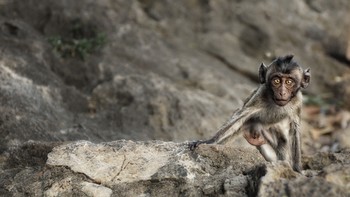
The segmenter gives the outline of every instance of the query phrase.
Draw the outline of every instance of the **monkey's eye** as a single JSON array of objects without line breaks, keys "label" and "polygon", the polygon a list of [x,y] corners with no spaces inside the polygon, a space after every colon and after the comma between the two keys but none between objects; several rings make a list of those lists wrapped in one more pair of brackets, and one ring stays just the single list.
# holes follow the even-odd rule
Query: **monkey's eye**
[{"label": "monkey's eye", "polygon": [[276,85],[280,84],[281,80],[278,78],[274,78],[273,81],[274,84]]},{"label": "monkey's eye", "polygon": [[292,86],[294,82],[292,79],[288,79],[285,81],[286,85]]}]

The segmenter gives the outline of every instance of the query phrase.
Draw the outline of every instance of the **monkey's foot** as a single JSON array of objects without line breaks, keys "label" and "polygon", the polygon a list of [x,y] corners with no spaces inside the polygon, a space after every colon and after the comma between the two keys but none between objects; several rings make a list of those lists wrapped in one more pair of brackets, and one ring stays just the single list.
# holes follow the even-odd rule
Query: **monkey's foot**
[{"label": "monkey's foot", "polygon": [[294,164],[293,166],[293,170],[299,173],[303,172],[302,171],[302,169],[301,164]]},{"label": "monkey's foot", "polygon": [[190,142],[189,145],[189,149],[192,151],[196,149],[200,144],[207,144],[207,141],[199,140],[198,141]]}]

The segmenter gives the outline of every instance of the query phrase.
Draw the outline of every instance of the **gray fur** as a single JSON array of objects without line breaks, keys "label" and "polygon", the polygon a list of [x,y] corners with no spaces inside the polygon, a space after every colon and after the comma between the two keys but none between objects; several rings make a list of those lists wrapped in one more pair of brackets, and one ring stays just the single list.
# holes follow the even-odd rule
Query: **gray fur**
[{"label": "gray fur", "polygon": [[[253,135],[262,135],[266,141],[267,144],[256,146],[267,161],[284,160],[290,163],[294,170],[300,172],[301,168],[300,133],[299,124],[300,126],[300,112],[302,105],[302,95],[299,90],[301,86],[306,87],[310,79],[310,74],[309,70],[303,71],[299,65],[291,59],[294,57],[290,55],[274,60],[267,68],[263,63],[259,70],[260,86],[246,99],[242,108],[235,111],[231,117],[216,133],[211,139],[203,141],[197,141],[190,144],[191,151],[201,144],[211,144],[213,143],[222,144],[226,143],[229,139],[233,138],[242,132],[245,128],[251,128],[249,132]],[[278,105],[273,101],[268,81],[269,75],[276,73],[276,72],[288,74],[293,73],[302,80],[296,82],[301,84],[296,84],[295,91],[287,104],[283,106]]]}]

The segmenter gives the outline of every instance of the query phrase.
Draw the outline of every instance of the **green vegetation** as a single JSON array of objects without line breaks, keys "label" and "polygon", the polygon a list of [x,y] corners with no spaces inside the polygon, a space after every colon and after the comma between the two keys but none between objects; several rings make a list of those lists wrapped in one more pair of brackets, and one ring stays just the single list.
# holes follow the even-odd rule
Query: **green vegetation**
[{"label": "green vegetation", "polygon": [[69,30],[65,36],[58,36],[48,37],[48,41],[51,45],[56,53],[58,53],[61,57],[66,58],[79,58],[85,60],[88,55],[101,49],[106,42],[106,35],[103,33],[96,33],[93,27],[85,25],[78,21],[79,22],[74,22],[73,27]]}]

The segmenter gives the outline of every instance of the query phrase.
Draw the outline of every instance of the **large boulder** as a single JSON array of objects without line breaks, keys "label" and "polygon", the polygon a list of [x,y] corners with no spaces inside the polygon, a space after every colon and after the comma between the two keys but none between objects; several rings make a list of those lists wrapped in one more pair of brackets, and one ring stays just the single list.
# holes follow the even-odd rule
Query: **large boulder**
[{"label": "large boulder", "polygon": [[329,154],[325,153],[303,158],[304,169],[303,174],[296,173],[286,162],[266,163],[257,150],[251,147],[212,145],[201,145],[194,151],[190,151],[187,143],[180,143],[156,141],[139,142],[122,140],[99,144],[83,141],[61,144],[29,142],[21,146],[12,147],[7,153],[0,158],[2,170],[0,176],[0,193],[9,196],[70,196],[74,195],[83,196],[219,196],[309,196],[348,196],[350,192],[348,176],[350,156],[349,150],[344,150],[338,153]]}]

